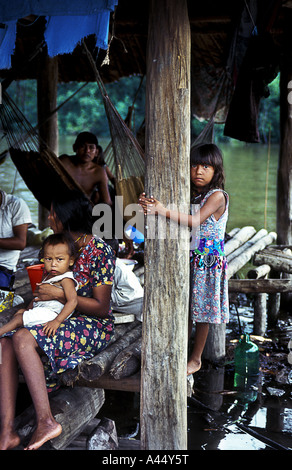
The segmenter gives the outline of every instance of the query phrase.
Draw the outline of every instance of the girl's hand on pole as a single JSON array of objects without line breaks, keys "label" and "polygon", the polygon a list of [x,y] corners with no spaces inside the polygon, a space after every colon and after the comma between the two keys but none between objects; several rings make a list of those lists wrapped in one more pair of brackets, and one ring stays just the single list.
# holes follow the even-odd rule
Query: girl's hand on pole
[{"label": "girl's hand on pole", "polygon": [[159,209],[163,208],[162,204],[156,199],[153,197],[146,197],[145,193],[142,193],[139,198],[138,202],[141,206],[145,215],[154,215],[159,213]]}]

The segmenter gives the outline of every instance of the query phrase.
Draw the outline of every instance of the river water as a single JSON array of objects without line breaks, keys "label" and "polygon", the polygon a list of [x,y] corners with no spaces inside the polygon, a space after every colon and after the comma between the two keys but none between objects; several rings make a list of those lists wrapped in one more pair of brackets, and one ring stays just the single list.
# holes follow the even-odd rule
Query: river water
[{"label": "river water", "polygon": [[[276,191],[278,150],[278,146],[272,146],[269,158],[269,150],[267,146],[236,143],[232,145],[226,144],[221,146],[224,156],[224,164],[226,176],[226,189],[230,196],[230,215],[227,229],[230,230],[235,227],[242,227],[246,225],[253,225],[257,230],[264,228],[273,232],[276,228]],[[28,204],[32,214],[33,221],[37,226],[38,214],[38,203],[30,192],[17,172],[10,158],[7,158],[4,163],[0,165],[0,179],[2,189],[9,193],[13,190],[15,195],[22,197]],[[75,137],[59,137],[59,154],[66,153],[72,154],[72,145]],[[108,141],[104,141],[100,143],[105,148]]]}]

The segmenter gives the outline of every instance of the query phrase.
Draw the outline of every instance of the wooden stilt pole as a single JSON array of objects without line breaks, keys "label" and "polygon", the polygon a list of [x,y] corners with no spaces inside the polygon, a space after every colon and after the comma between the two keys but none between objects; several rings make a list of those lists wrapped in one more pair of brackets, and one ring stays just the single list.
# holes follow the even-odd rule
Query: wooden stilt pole
[{"label": "wooden stilt pole", "polygon": [[[291,91],[292,85],[291,48],[288,46],[291,41],[291,25],[292,15],[290,11],[285,14],[284,31],[284,43],[286,46],[281,64],[280,87],[280,125],[281,135],[279,159],[278,171],[277,194],[277,223],[278,243],[286,245],[292,244],[292,155],[291,151],[292,119],[292,95]],[[281,301],[289,307],[292,301],[292,294],[281,295]],[[291,278],[291,274],[283,274],[283,278]]]},{"label": "wooden stilt pole", "polygon": [[[54,113],[48,120],[47,118],[57,106],[58,65],[57,57],[51,58],[44,54],[40,59],[37,83],[37,98],[38,112],[39,134],[42,140],[46,142],[56,155],[58,154],[58,120],[57,113]],[[39,229],[45,229],[48,225],[48,211],[43,207],[39,205]]]},{"label": "wooden stilt pole", "polygon": [[[163,229],[149,240],[149,228],[146,232],[145,255],[145,285],[142,344],[141,411],[141,449],[187,449],[187,384],[186,375],[187,353],[187,327],[189,296],[189,233],[187,227],[179,227],[178,234],[171,239],[171,226],[169,221],[162,221]],[[146,174],[145,189],[147,195],[155,195],[164,205],[174,204],[178,207],[184,205],[185,210],[189,209],[190,179],[189,165],[190,145],[190,28],[186,0],[150,0],[147,60],[146,111]]]}]

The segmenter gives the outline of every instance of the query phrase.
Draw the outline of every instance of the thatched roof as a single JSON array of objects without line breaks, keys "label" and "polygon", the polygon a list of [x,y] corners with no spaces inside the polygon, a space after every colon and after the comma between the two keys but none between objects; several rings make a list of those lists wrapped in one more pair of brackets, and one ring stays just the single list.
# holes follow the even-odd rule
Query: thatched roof
[{"label": "thatched roof", "polygon": [[[102,67],[101,74],[105,83],[117,80],[124,76],[146,73],[146,48],[148,29],[148,1],[138,2],[134,0],[119,0],[115,13],[111,16],[110,27],[110,33],[114,35],[110,44],[109,57],[110,63]],[[212,64],[222,64],[226,58],[226,52],[233,33],[241,13],[245,1],[215,0],[206,0],[200,3],[189,0],[189,13],[192,35],[193,62],[198,59],[198,51],[204,52],[204,61],[208,60]],[[4,77],[11,74],[17,79],[37,78],[38,54],[33,60],[29,59],[43,42],[44,37],[45,17],[27,17],[20,20],[17,27],[17,38],[15,52],[12,58],[12,70],[0,70],[0,76]],[[94,77],[82,47],[78,45],[72,54],[65,54],[58,56],[59,82],[78,81],[94,81]],[[281,19],[284,15],[282,5],[275,17],[271,32],[278,40],[281,32]],[[107,52],[100,49],[97,61],[100,66]],[[94,38],[89,37],[86,41],[93,50]],[[259,1],[268,14],[267,4],[272,2]],[[45,54],[46,46],[42,49]],[[98,51],[94,51],[96,56]]]},{"label": "thatched roof", "polygon": [[[192,79],[192,113],[200,118],[209,119],[214,115],[217,122],[225,122],[235,88],[240,84],[240,72],[242,77],[241,81],[247,89],[238,92],[242,97],[246,94],[244,103],[248,119],[252,112],[246,105],[256,86],[257,93],[263,95],[265,86],[274,78],[278,70],[285,44],[284,35],[284,22],[292,24],[290,0],[206,0],[200,3],[188,0],[188,5],[192,43],[191,71]],[[104,84],[121,78],[137,74],[142,75],[146,74],[146,53],[147,45],[149,0],[138,2],[134,0],[119,0],[115,12],[111,14],[109,29],[110,34],[108,51],[96,48],[94,36],[88,36],[85,42],[95,58]],[[18,21],[16,45],[11,70],[0,70],[0,77],[11,77],[15,79],[37,78],[41,54],[47,54],[47,47],[44,38],[46,23],[45,17],[25,17]],[[96,81],[82,44],[78,45],[71,54],[58,55],[58,72],[59,82],[77,81],[81,82]],[[242,135],[233,129],[227,135],[247,141],[257,141],[257,131],[255,123],[252,131],[248,130]],[[108,64],[102,65],[104,58],[108,58]],[[240,101],[235,103],[237,110],[241,105]],[[255,109],[259,103],[250,103]],[[262,96],[256,96],[257,101]]]}]

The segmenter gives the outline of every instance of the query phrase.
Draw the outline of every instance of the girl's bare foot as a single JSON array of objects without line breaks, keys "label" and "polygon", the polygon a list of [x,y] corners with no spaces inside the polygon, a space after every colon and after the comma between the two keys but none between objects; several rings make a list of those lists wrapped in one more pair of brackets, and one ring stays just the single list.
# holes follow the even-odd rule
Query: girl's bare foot
[{"label": "girl's bare foot", "polygon": [[54,420],[49,421],[44,423],[39,423],[34,433],[30,442],[24,450],[35,450],[42,446],[46,442],[60,435],[62,431],[62,426],[58,422]]},{"label": "girl's bare foot", "polygon": [[2,435],[0,435],[0,450],[7,450],[12,449],[16,447],[20,444],[20,439],[19,435],[15,432],[14,431],[10,433],[6,433]]},{"label": "girl's bare foot", "polygon": [[201,367],[201,361],[195,360],[190,360],[187,364],[187,375],[190,375],[198,371]]}]

